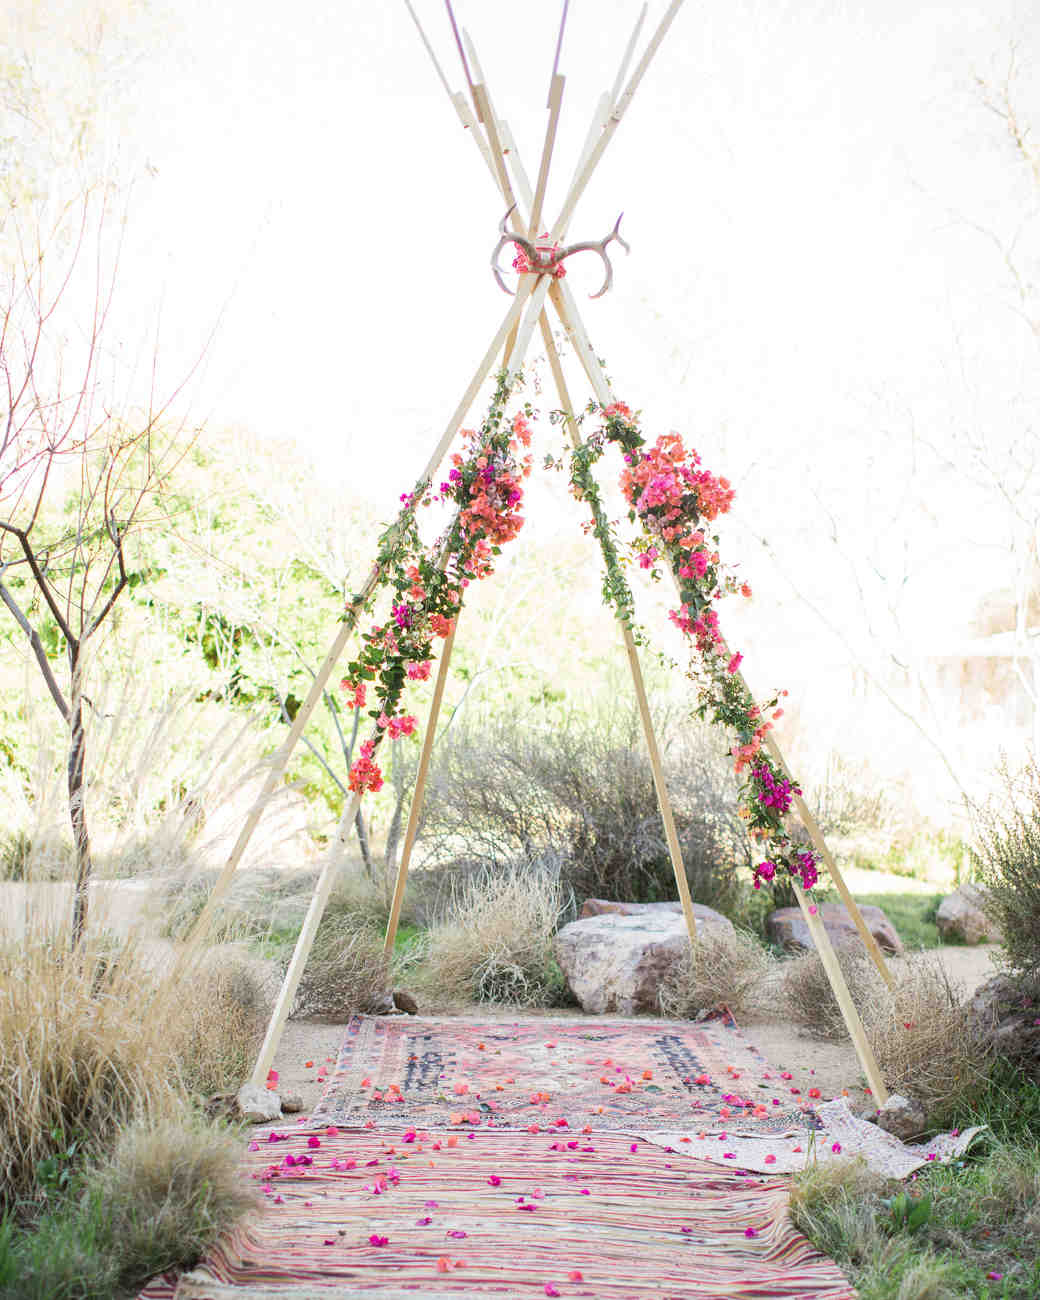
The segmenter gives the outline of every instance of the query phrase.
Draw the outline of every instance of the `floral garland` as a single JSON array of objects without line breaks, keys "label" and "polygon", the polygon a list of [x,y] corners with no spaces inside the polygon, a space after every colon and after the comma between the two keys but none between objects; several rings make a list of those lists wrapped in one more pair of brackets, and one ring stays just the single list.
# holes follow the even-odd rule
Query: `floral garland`
[{"label": "floral garland", "polygon": [[[522,480],[530,473],[531,459],[522,451],[530,444],[529,406],[506,421],[504,408],[516,381],[502,371],[487,415],[479,431],[462,430],[463,449],[453,454],[447,478],[437,487],[402,496],[402,516],[381,536],[377,561],[392,591],[390,619],[362,633],[362,650],[341,682],[350,709],[366,708],[370,686],[376,699],[368,714],[375,722],[374,734],[360,746],[360,756],[350,768],[348,784],[351,792],[378,791],[384,780],[374,756],[383,738],[412,735],[417,719],[403,710],[400,703],[407,683],[429,679],[436,639],[446,639],[452,632],[466,586],[491,574],[502,546],[514,538],[524,524]],[[433,546],[423,547],[416,523],[416,506],[451,501],[457,506],[452,522]]]},{"label": "floral garland", "polygon": [[731,651],[721,635],[715,604],[726,595],[752,596],[750,586],[722,568],[718,538],[705,528],[730,508],[734,493],[728,481],[702,468],[697,452],[685,448],[678,434],[668,433],[648,446],[629,407],[620,402],[589,409],[601,417],[602,427],[576,449],[572,457],[572,484],[593,508],[594,529],[602,542],[608,570],[603,593],[623,622],[631,622],[632,597],[620,568],[616,546],[588,469],[603,452],[604,441],[620,446],[625,464],[620,480],[631,522],[641,524],[642,536],[635,544],[639,565],[660,580],[660,565],[669,567],[679,588],[679,607],[670,611],[670,619],[691,642],[698,655],[690,674],[699,685],[698,715],[729,728],[736,738],[729,751],[738,775],[743,775],[740,813],[754,839],[769,842],[771,856],[754,867],[754,888],[786,872],[809,891],[818,880],[818,863],[813,851],[792,839],[783,822],[799,789],[763,748],[764,739],[782,713],[780,693],[761,709],[755,702],[739,670],[743,655]]}]

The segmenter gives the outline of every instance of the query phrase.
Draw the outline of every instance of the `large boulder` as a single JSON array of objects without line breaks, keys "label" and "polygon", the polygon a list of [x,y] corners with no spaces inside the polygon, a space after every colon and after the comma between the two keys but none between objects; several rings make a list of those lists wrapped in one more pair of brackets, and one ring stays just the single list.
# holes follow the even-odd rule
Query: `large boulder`
[{"label": "large boulder", "polygon": [[1002,935],[996,923],[985,911],[986,895],[984,890],[975,884],[965,882],[954,893],[946,897],[939,906],[936,917],[936,923],[943,940],[974,944],[988,942],[1000,942]]},{"label": "large boulder", "polygon": [[[555,955],[568,984],[586,1012],[626,1014],[658,1011],[657,993],[663,976],[689,950],[689,939],[682,912],[659,907],[633,915],[606,913],[579,919],[561,928],[555,939]],[[734,936],[733,926],[725,917],[706,906],[694,904],[697,926]]]},{"label": "large boulder", "polygon": [[[766,930],[770,941],[789,949],[813,950],[814,946],[808,926],[800,907],[785,907],[773,911],[767,919]],[[818,905],[819,915],[832,942],[836,947],[860,941],[859,933],[847,909],[840,903],[824,903]],[[905,948],[894,927],[881,908],[864,904],[860,910],[869,929],[883,951],[893,955],[901,955]]]},{"label": "large boulder", "polygon": [[1033,1079],[1040,1082],[1040,983],[1017,979],[1002,973],[992,978],[976,990],[968,1005],[969,1026],[980,1045],[1001,1055],[1022,1066]]},{"label": "large boulder", "polygon": [[[594,916],[609,914],[631,916],[659,914],[663,913],[682,914],[682,904],[677,901],[650,903],[637,903],[591,898],[585,901],[579,914],[579,920]],[[708,912],[712,909],[702,909]]]}]

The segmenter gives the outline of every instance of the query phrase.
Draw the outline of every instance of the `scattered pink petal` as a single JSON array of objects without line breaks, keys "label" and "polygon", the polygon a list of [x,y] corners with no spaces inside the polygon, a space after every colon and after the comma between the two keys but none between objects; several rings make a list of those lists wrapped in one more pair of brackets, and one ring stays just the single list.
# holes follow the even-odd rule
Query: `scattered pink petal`
[{"label": "scattered pink petal", "polygon": [[990,1280],[997,1281],[1002,1280],[1003,1276],[1004,1276],[1002,1272],[992,1271],[987,1273],[987,1279]]},{"label": "scattered pink petal", "polygon": [[372,1234],[369,1238],[369,1244],[374,1247],[382,1247],[388,1245],[388,1237],[376,1234]]},{"label": "scattered pink petal", "polygon": [[764,1158],[764,1163],[771,1164],[776,1162],[776,1156],[773,1154],[767,1154]]},{"label": "scattered pink petal", "polygon": [[488,1184],[492,1186],[499,1186],[502,1180],[499,1176],[495,1175],[491,1175],[487,1180]]},{"label": "scattered pink petal", "polygon": [[308,1138],[308,1147],[313,1149],[314,1148],[321,1148],[321,1140],[316,1136],[313,1135]]},{"label": "scattered pink petal", "polygon": [[432,1223],[433,1221],[432,1217],[427,1216],[420,1219],[416,1221],[417,1226],[426,1226]]},{"label": "scattered pink petal", "polygon": [[579,1283],[584,1281],[583,1275],[581,1271],[576,1269],[569,1272],[568,1275],[568,1281]]},{"label": "scattered pink petal", "polygon": [[831,1149],[832,1153],[837,1154],[841,1153],[842,1147],[839,1142],[832,1143]]},{"label": "scattered pink petal", "polygon": [[558,1297],[562,1294],[550,1283],[546,1283],[544,1289],[545,1294],[550,1297]]},{"label": "scattered pink petal", "polygon": [[744,1234],[746,1238],[753,1238],[757,1236],[757,1231],[753,1228],[749,1227],[745,1229]]}]

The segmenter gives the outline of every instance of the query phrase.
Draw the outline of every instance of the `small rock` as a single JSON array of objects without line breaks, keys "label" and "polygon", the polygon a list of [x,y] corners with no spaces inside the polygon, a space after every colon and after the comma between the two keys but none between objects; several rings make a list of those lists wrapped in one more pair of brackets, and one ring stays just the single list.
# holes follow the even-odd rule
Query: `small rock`
[{"label": "small rock", "polygon": [[393,1001],[396,1008],[400,1011],[404,1012],[409,1015],[416,1015],[419,1009],[418,1004],[414,997],[406,991],[399,990],[395,990],[393,994]]},{"label": "small rock", "polygon": [[[779,908],[770,914],[766,922],[767,935],[774,942],[786,948],[812,950],[815,946],[800,907]],[[843,903],[823,903],[818,905],[818,913],[832,942],[836,947],[853,942],[862,942],[852,917]],[[895,955],[901,955],[905,948],[896,930],[882,909],[872,905],[861,905],[860,910],[866,924],[882,951]]]},{"label": "small rock", "polygon": [[204,1103],[204,1112],[208,1119],[214,1120],[233,1117],[237,1112],[237,1101],[234,1093],[222,1093],[210,1096]]},{"label": "small rock", "polygon": [[389,990],[385,992],[373,995],[362,1009],[372,1015],[383,1015],[394,1014],[396,1009],[393,997]]},{"label": "small rock", "polygon": [[282,1097],[281,1102],[281,1109],[283,1113],[292,1114],[301,1112],[304,1108],[303,1097],[299,1094],[289,1094]]},{"label": "small rock", "polygon": [[973,944],[989,942],[1000,942],[1002,937],[998,925],[985,911],[986,891],[977,885],[967,882],[960,885],[954,893],[946,897],[939,906],[936,917],[936,924],[943,939]]},{"label": "small rock", "polygon": [[922,1135],[926,1127],[927,1116],[924,1108],[919,1102],[893,1092],[879,1112],[876,1121],[879,1127],[903,1141],[907,1141]]},{"label": "small rock", "polygon": [[239,1115],[247,1122],[256,1124],[271,1122],[280,1118],[282,1112],[281,1099],[277,1092],[262,1086],[245,1083],[237,1094],[236,1101]]}]

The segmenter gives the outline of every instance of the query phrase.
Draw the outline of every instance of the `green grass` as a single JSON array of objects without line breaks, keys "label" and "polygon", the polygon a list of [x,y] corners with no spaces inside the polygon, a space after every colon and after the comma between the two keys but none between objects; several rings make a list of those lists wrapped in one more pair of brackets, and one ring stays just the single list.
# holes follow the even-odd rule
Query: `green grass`
[{"label": "green grass", "polygon": [[963,1159],[923,1169],[906,1184],[886,1183],[852,1161],[841,1171],[833,1165],[807,1171],[793,1179],[792,1217],[799,1228],[848,1272],[862,1300],[941,1300],[945,1297],[1000,1297],[1004,1300],[1035,1300],[1040,1293],[1040,1086],[1006,1068],[999,1069],[973,1113],[964,1116],[964,1126],[985,1123],[990,1126]]},{"label": "green grass", "polygon": [[941,893],[925,894],[889,892],[872,894],[856,894],[859,905],[872,905],[880,907],[889,918],[907,949],[936,948],[945,942],[940,935],[935,920],[937,910],[945,895]]}]

